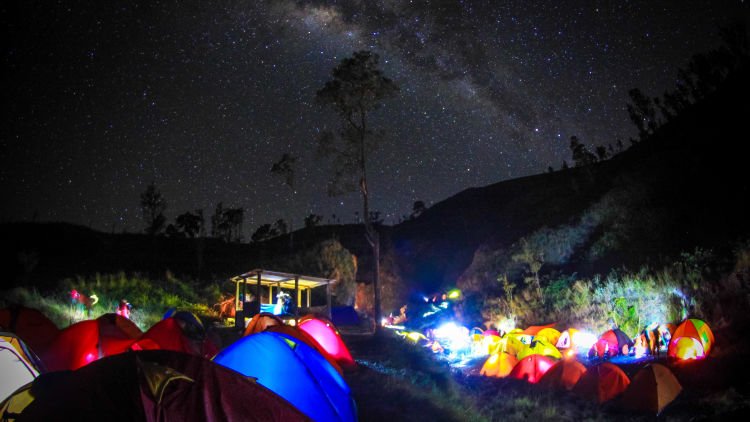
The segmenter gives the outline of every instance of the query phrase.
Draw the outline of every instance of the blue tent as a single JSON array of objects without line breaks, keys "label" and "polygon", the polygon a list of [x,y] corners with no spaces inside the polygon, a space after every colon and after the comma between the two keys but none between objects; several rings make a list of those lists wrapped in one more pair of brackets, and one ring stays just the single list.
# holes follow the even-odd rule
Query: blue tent
[{"label": "blue tent", "polygon": [[242,338],[225,349],[214,358],[215,362],[250,377],[256,378],[258,383],[273,391],[290,402],[301,411],[316,421],[356,421],[356,409],[349,387],[339,373],[317,351],[296,339],[275,332],[261,332]]},{"label": "blue tent", "polygon": [[332,321],[336,327],[342,326],[357,325],[361,322],[360,321],[359,317],[353,306],[340,306],[336,307],[332,307],[331,311]]}]

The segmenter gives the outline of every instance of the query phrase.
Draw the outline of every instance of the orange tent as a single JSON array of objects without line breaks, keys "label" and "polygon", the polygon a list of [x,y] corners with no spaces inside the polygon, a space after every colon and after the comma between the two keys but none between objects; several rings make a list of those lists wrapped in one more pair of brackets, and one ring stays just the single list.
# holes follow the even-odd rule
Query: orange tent
[{"label": "orange tent", "polygon": [[0,310],[0,327],[3,331],[7,331],[15,334],[19,337],[33,350],[37,353],[42,353],[52,342],[58,334],[59,330],[53,322],[38,310],[19,306],[14,306]]},{"label": "orange tent", "polygon": [[284,325],[283,321],[277,316],[271,313],[263,312],[253,316],[249,322],[244,332],[243,336],[265,331],[268,327],[273,326],[280,325]]},{"label": "orange tent", "polygon": [[540,385],[553,388],[563,388],[567,390],[571,390],[587,370],[585,366],[574,359],[564,359],[554,364],[542,377],[539,382]]},{"label": "orange tent", "polygon": [[675,330],[671,338],[668,348],[668,356],[684,360],[689,359],[701,359],[705,357],[709,354],[711,348],[715,341],[713,334],[708,324],[701,320],[697,319],[687,319],[680,324]]},{"label": "orange tent", "polygon": [[627,408],[633,410],[640,410],[653,413],[658,414],[681,393],[682,388],[675,376],[666,366],[655,363],[641,369],[634,377],[628,388],[624,391],[622,399],[622,405]]},{"label": "orange tent", "polygon": [[555,364],[555,360],[546,356],[534,354],[521,359],[514,367],[509,375],[510,377],[522,380],[525,380],[531,383],[537,383],[546,372]]},{"label": "orange tent", "polygon": [[507,353],[502,352],[491,354],[485,362],[480,371],[480,375],[491,377],[503,378],[508,376],[518,361],[515,357]]},{"label": "orange tent", "polygon": [[630,381],[626,374],[617,366],[611,363],[607,362],[588,369],[585,374],[581,376],[577,384],[573,387],[572,391],[579,396],[602,403],[612,399],[624,391],[630,383]]},{"label": "orange tent", "polygon": [[536,326],[530,326],[524,330],[523,329],[523,334],[534,336],[535,336],[542,330],[546,328],[552,328],[557,324],[553,323],[551,324]]}]

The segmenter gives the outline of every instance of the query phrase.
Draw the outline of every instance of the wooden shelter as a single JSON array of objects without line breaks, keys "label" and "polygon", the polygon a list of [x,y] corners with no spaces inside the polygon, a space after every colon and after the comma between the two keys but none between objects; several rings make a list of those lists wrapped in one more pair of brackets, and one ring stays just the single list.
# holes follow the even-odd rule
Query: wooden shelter
[{"label": "wooden shelter", "polygon": [[[300,308],[311,308],[312,289],[325,286],[326,290],[326,296],[325,313],[330,320],[331,316],[331,284],[336,280],[260,269],[255,269],[231,278],[236,286],[235,294],[236,326],[244,328],[244,317],[249,317],[260,312],[262,304],[275,304],[275,295],[283,289],[294,290],[293,299],[297,305],[294,309],[295,317],[299,315]],[[255,300],[249,301],[250,295],[254,295]]]}]

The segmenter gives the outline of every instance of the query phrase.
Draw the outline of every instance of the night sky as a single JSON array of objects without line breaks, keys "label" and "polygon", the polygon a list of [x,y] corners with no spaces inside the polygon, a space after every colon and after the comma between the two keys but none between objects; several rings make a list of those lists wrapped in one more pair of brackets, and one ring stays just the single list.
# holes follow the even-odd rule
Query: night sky
[{"label": "night sky", "polygon": [[[400,95],[372,115],[374,128],[386,130],[383,144],[369,159],[373,208],[382,212],[390,224],[409,212],[415,199],[431,205],[464,189],[560,168],[563,160],[570,162],[569,139],[573,134],[590,147],[628,141],[636,133],[625,111],[628,89],[638,87],[653,97],[674,86],[677,67],[685,64],[692,54],[719,46],[718,28],[742,17],[747,21],[748,5],[740,0],[548,1],[258,1],[146,1],[21,1],[3,5],[4,122],[0,144],[0,220],[68,221],[107,231],[142,231],[140,195],[153,180],[168,201],[167,218],[202,207],[208,221],[217,203],[245,209],[246,238],[258,225],[284,218],[298,229],[307,214],[337,215],[342,222],[352,222],[362,203],[357,193],[329,198],[325,186],[331,166],[314,155],[316,134],[339,126],[335,113],[315,103],[315,94],[330,77],[332,67],[356,50],[367,49],[380,54],[383,72],[400,84]],[[294,191],[268,170],[284,151],[300,157]]]}]

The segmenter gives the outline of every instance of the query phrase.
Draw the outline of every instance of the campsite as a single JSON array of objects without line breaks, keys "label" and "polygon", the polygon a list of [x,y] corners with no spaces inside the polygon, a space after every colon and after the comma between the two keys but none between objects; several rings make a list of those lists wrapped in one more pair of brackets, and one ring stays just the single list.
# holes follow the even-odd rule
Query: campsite
[{"label": "campsite", "polygon": [[750,1],[625,2],[367,1],[180,2],[63,0],[56,2],[22,2],[4,7],[7,110],[0,151],[0,422],[65,420],[180,421],[479,421],[742,421],[750,411],[750,185],[746,137],[750,103]]}]

